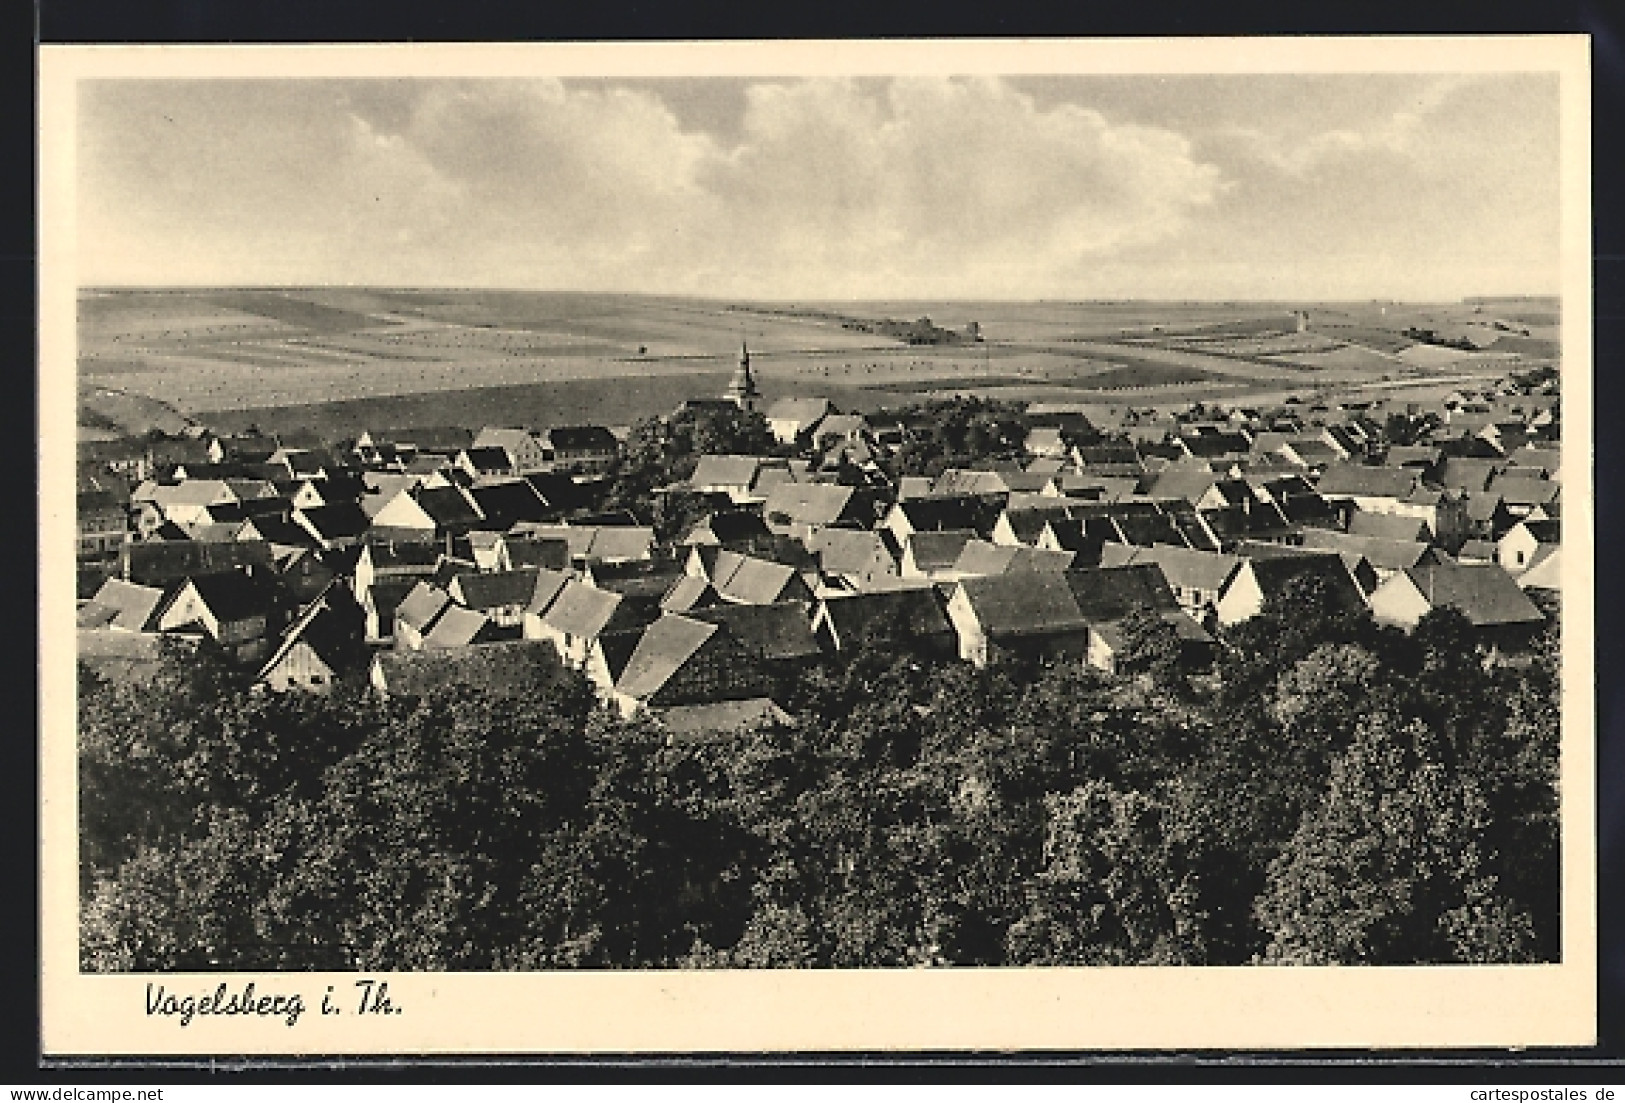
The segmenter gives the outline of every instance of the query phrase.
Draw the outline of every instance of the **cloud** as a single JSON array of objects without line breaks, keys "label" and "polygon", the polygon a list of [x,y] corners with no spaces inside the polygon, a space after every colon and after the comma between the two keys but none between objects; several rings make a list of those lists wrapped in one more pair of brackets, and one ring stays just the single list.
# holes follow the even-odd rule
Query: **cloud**
[{"label": "cloud", "polygon": [[1428,150],[1428,132],[1435,116],[1459,90],[1472,83],[1469,77],[1455,74],[1431,79],[1399,107],[1365,127],[1328,129],[1306,136],[1290,136],[1249,127],[1231,126],[1222,129],[1221,137],[1230,139],[1251,157],[1289,175],[1300,178],[1325,168],[1335,168],[1350,159],[1375,156],[1415,160]]},{"label": "cloud", "polygon": [[[997,79],[761,82],[746,88],[742,125],[729,140],[683,125],[654,89],[548,81],[472,81],[329,87],[317,83],[233,84],[229,112],[207,106],[214,89],[197,85],[148,90],[140,108],[105,104],[87,117],[86,211],[128,247],[87,257],[87,268],[114,280],[129,255],[146,254],[142,277],[151,278],[156,254],[138,243],[185,242],[184,256],[167,251],[180,279],[475,283],[774,296],[1055,293],[1093,260],[1176,236],[1224,188],[1220,173],[1173,130],[1114,122],[1099,112],[1067,103],[1045,108]],[[191,121],[179,131],[161,121],[178,110]]]}]

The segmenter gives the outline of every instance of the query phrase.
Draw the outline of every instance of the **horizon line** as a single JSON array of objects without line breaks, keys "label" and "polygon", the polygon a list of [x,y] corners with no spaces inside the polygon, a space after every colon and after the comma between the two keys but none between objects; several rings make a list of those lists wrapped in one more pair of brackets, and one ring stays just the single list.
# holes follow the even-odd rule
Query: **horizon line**
[{"label": "horizon line", "polygon": [[1120,296],[1073,298],[1062,296],[1003,297],[978,295],[845,297],[803,296],[723,296],[681,292],[621,291],[499,285],[353,283],[129,283],[87,284],[76,287],[76,294],[142,291],[269,291],[336,290],[408,292],[491,292],[559,295],[696,300],[721,303],[818,304],[883,303],[986,303],[1019,304],[1037,303],[1092,305],[1131,303],[1153,303],[1265,305],[1296,303],[1352,304],[1460,304],[1535,299],[1563,299],[1561,291],[1536,291],[1464,294],[1453,298],[1398,298],[1387,296],[1322,297],[1311,295],[1292,297],[1198,296]]}]

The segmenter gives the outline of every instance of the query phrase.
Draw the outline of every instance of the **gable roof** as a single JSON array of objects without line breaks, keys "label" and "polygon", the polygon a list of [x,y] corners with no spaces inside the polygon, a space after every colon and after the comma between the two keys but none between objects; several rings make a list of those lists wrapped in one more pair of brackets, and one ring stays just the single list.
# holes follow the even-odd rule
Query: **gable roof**
[{"label": "gable roof", "polygon": [[687,614],[692,619],[721,626],[750,653],[765,660],[782,661],[805,659],[821,653],[811,627],[809,611],[805,603],[797,601],[757,605],[718,605],[695,610]]},{"label": "gable roof", "polygon": [[823,398],[802,398],[786,397],[776,401],[770,406],[765,415],[769,421],[788,421],[797,423],[803,429],[827,414],[831,409],[829,401]]},{"label": "gable roof", "polygon": [[277,646],[261,667],[257,677],[263,678],[280,663],[294,646],[302,642],[336,673],[365,655],[360,639],[361,612],[346,586],[335,576],[300,613],[284,632]]},{"label": "gable roof", "polygon": [[1350,516],[1348,534],[1353,536],[1382,538],[1387,540],[1411,542],[1426,541],[1429,530],[1426,522],[1418,517],[1393,514],[1378,514],[1356,509]]},{"label": "gable roof", "polygon": [[896,565],[890,550],[880,535],[871,530],[855,530],[832,527],[825,527],[811,534],[805,541],[807,548],[817,556],[820,569],[829,573],[857,573],[873,567],[877,563]]},{"label": "gable roof", "polygon": [[951,635],[954,631],[935,586],[921,586],[842,594],[829,594],[822,599],[820,615],[831,624],[841,647],[850,648],[866,640],[888,640],[902,643]]},{"label": "gable roof", "polygon": [[509,535],[504,542],[509,561],[514,568],[529,567],[563,570],[570,565],[570,548],[567,540],[547,537],[518,537]]},{"label": "gable roof", "polygon": [[566,451],[614,452],[620,447],[617,438],[607,427],[595,425],[553,427],[545,430],[547,444],[555,450]]},{"label": "gable roof", "polygon": [[1412,469],[1375,467],[1346,463],[1328,465],[1316,488],[1323,497],[1376,497],[1405,498],[1418,487],[1420,475]]},{"label": "gable roof", "polygon": [[[246,566],[269,567],[272,559],[270,545],[262,540],[238,541],[226,543],[201,543],[188,540],[149,541],[123,543],[120,549],[121,572],[132,582],[143,585],[161,585],[191,575],[199,575]],[[307,535],[303,542],[309,544]]]},{"label": "gable roof", "polygon": [[704,454],[700,456],[689,481],[692,486],[717,486],[749,488],[755,480],[758,468],[763,461],[760,456]]},{"label": "gable roof", "polygon": [[383,651],[375,657],[388,692],[393,695],[421,696],[436,689],[447,687],[466,687],[484,694],[504,696],[533,689],[538,683],[547,684],[562,678],[564,670],[552,645],[546,641],[513,640],[460,648],[425,651]]},{"label": "gable roof", "polygon": [[1066,576],[1067,572],[988,576],[963,579],[958,584],[958,591],[971,606],[984,630],[992,637],[1016,637],[1086,629],[1087,625]]},{"label": "gable roof", "polygon": [[410,492],[421,509],[439,528],[472,527],[482,521],[483,517],[473,502],[461,488],[453,486],[435,488],[419,487]]},{"label": "gable roof", "polygon": [[842,518],[852,500],[854,493],[853,488],[839,485],[814,483],[784,483],[777,486],[769,493],[763,506],[764,515],[770,520],[782,515],[790,523],[829,525]]},{"label": "gable roof", "polygon": [[723,546],[742,544],[767,537],[770,533],[759,511],[751,509],[716,510],[695,524],[681,542],[682,546],[692,544],[700,533],[707,533]]},{"label": "gable roof", "polygon": [[542,615],[542,621],[554,630],[585,639],[596,639],[610,622],[623,600],[622,595],[598,589],[572,578],[562,588],[556,597]]},{"label": "gable roof", "polygon": [[491,622],[484,614],[453,603],[446,606],[430,630],[422,638],[422,648],[429,649],[464,647],[473,644],[488,630]]},{"label": "gable roof", "polygon": [[1536,623],[1544,620],[1544,616],[1506,571],[1494,563],[1462,563],[1456,562],[1408,569],[1404,573],[1431,607],[1446,606],[1457,609],[1474,625],[1480,627]]},{"label": "gable roof", "polygon": [[410,625],[420,633],[429,627],[451,603],[451,598],[445,591],[425,581],[419,580],[395,608],[395,622]]},{"label": "gable roof", "polygon": [[471,609],[482,611],[517,606],[529,606],[536,590],[540,572],[534,568],[522,568],[512,570],[493,572],[462,572],[451,580],[449,591],[454,599]]},{"label": "gable roof", "polygon": [[955,573],[966,575],[985,575],[1066,570],[1072,566],[1075,556],[1073,552],[1044,549],[1024,545],[1018,546],[997,545],[979,538],[967,542],[953,567]]},{"label": "gable roof", "polygon": [[296,515],[302,518],[304,523],[324,541],[359,538],[370,526],[371,520],[356,502],[340,501],[335,503],[297,510]]},{"label": "gable roof", "polygon": [[1320,552],[1303,549],[1279,549],[1272,545],[1263,545],[1288,554],[1255,555],[1263,548],[1251,549],[1245,555],[1260,591],[1266,599],[1278,597],[1298,580],[1319,579],[1325,587],[1329,602],[1335,607],[1352,613],[1366,608],[1365,600],[1341,555],[1331,551]]},{"label": "gable roof", "polygon": [[969,542],[980,537],[974,529],[957,530],[934,530],[916,531],[909,536],[905,545],[905,555],[912,559],[918,569],[924,571],[946,570],[953,567]]},{"label": "gable roof", "polygon": [[495,529],[506,530],[518,523],[528,521],[545,521],[555,513],[537,493],[532,484],[522,478],[475,486],[468,491],[483,518],[483,522]]},{"label": "gable roof", "polygon": [[109,578],[103,583],[89,604],[78,610],[77,624],[81,627],[111,627],[134,632],[154,631],[165,604],[166,591],[162,588],[137,585],[115,578]]},{"label": "gable roof", "polygon": [[707,578],[685,574],[682,578],[678,579],[661,599],[660,604],[663,609],[678,612],[684,612],[707,605],[714,604],[721,600]]},{"label": "gable roof", "polygon": [[192,576],[188,580],[202,602],[220,622],[240,621],[268,614],[273,601],[273,593],[270,587],[258,578],[242,570],[229,570],[216,573]]},{"label": "gable roof", "polygon": [[1375,568],[1382,570],[1401,570],[1431,559],[1431,545],[1424,542],[1336,532],[1325,530],[1309,530],[1304,533],[1304,547],[1327,550],[1362,557]]},{"label": "gable roof", "polygon": [[646,628],[615,685],[616,691],[638,700],[650,697],[664,687],[676,673],[719,629],[718,625],[694,619],[681,614],[667,612]]},{"label": "gable roof", "polygon": [[660,725],[674,736],[691,737],[712,733],[725,734],[776,724],[787,724],[793,718],[768,697],[752,697],[739,700],[668,706],[655,710],[655,718]]},{"label": "gable roof", "polygon": [[1081,615],[1092,624],[1119,620],[1141,610],[1177,610],[1178,604],[1158,564],[1153,562],[1067,571],[1064,575]]},{"label": "gable roof", "polygon": [[719,595],[728,600],[750,604],[767,604],[780,600],[798,576],[794,567],[725,550],[720,550],[710,580]]},{"label": "gable roof", "polygon": [[1208,551],[1164,545],[1145,547],[1117,544],[1104,546],[1100,566],[1111,567],[1149,563],[1157,564],[1169,586],[1215,592],[1221,592],[1242,565],[1238,556]]}]

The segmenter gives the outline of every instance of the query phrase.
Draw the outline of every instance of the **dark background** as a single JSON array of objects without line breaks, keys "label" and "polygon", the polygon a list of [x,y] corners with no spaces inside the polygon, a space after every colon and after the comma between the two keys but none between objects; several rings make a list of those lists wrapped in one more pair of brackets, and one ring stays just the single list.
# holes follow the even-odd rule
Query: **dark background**
[{"label": "dark background", "polygon": [[[97,1066],[41,1069],[38,1048],[37,706],[34,698],[36,501],[22,478],[11,479],[4,517],[14,564],[0,590],[0,616],[9,668],[0,681],[9,700],[0,751],[3,880],[9,905],[0,914],[0,1002],[7,1030],[0,1034],[0,1080],[11,1084],[244,1082],[298,1077],[365,1082],[588,1080],[627,1082],[761,1081],[1016,1082],[1082,1079],[1123,1083],[1250,1082],[1622,1083],[1625,1066],[1625,692],[1625,606],[1613,552],[1625,544],[1620,504],[1625,438],[1609,415],[1623,407],[1616,364],[1625,340],[1625,236],[1617,184],[1625,94],[1625,17],[1616,5],[1581,2],[1418,2],[1189,4],[1138,2],[1093,12],[1088,6],[944,3],[782,4],[665,3],[613,0],[552,6],[482,0],[396,0],[388,5],[344,0],[38,0],[37,6],[6,4],[0,84],[7,93],[8,156],[0,161],[8,215],[0,224],[0,316],[11,377],[32,386],[35,345],[35,180],[33,142],[34,47],[38,43],[290,42],[719,39],[1391,34],[1414,35],[1563,33],[1592,35],[1594,94],[1595,363],[1599,883],[1601,1046],[1589,1050],[1428,1054],[1134,1055],[890,1057],[763,1058],[720,1055],[674,1061],[444,1062],[435,1065],[365,1062],[317,1067],[212,1065],[144,1069],[115,1059]],[[34,406],[20,395],[0,407],[6,471],[34,471]]]}]

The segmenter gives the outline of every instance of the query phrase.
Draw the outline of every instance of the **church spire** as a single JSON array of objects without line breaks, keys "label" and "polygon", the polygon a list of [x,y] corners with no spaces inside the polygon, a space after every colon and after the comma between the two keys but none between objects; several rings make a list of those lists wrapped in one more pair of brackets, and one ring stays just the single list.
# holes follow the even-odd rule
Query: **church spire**
[{"label": "church spire", "polygon": [[738,366],[731,380],[726,397],[744,410],[753,410],[759,394],[751,369],[748,343],[742,340]]}]

